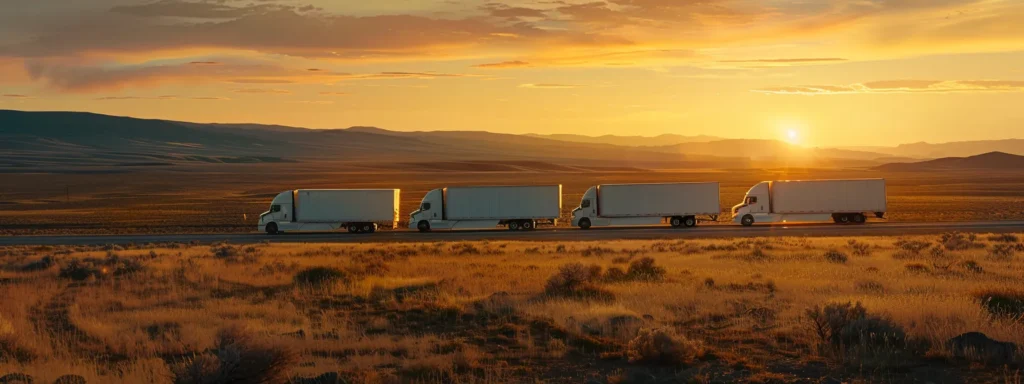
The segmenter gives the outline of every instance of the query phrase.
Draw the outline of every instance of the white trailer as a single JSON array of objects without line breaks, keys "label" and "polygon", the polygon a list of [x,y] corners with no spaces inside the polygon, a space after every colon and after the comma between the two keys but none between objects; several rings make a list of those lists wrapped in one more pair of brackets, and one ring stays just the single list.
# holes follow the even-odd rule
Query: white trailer
[{"label": "white trailer", "polygon": [[600,185],[589,188],[582,198],[580,206],[572,211],[572,224],[586,230],[593,226],[641,225],[651,225],[668,223],[673,227],[692,227],[697,225],[699,216],[708,216],[714,222],[721,211],[719,195],[719,182],[700,182],[696,183],[628,184],[610,184]]},{"label": "white trailer", "polygon": [[742,203],[734,206],[732,210],[734,221],[746,226],[756,223],[789,223],[800,222],[833,221],[840,224],[861,224],[867,221],[867,215],[872,214],[881,219],[887,210],[886,188],[885,179],[852,179],[844,180],[766,181],[753,186],[747,193]]},{"label": "white trailer", "polygon": [[353,233],[366,232],[375,232],[379,225],[396,229],[399,218],[399,209],[400,189],[322,189],[320,190],[295,190],[282,192],[273,199],[270,210],[260,215],[259,230],[272,234],[295,231],[309,232],[316,231],[332,231],[344,228]]},{"label": "white trailer", "polygon": [[547,186],[498,186],[454,187],[434,189],[426,194],[422,201],[419,209],[410,214],[410,227],[425,232],[434,229],[481,229],[492,228],[502,225],[507,226],[509,230],[532,230],[539,224],[556,224],[561,212],[561,185]]}]

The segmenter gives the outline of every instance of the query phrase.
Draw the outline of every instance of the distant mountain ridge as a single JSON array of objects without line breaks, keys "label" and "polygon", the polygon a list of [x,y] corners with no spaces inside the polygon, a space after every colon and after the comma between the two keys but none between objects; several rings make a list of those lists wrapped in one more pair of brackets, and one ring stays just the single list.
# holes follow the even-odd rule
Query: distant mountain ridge
[{"label": "distant mountain ridge", "polygon": [[705,135],[687,136],[672,134],[664,134],[652,137],[642,136],[629,136],[613,135],[591,136],[572,134],[540,134],[530,133],[525,135],[527,136],[573,142],[608,144],[626,146],[664,146],[681,144],[686,143],[700,143],[724,140],[723,138]]},{"label": "distant mountain ridge", "polygon": [[914,163],[902,163],[886,164],[876,167],[877,170],[890,171],[929,171],[952,170],[1024,170],[1024,156],[1017,155],[1000,152],[990,152],[988,153],[966,157],[950,157]]},{"label": "distant mountain ridge", "polygon": [[[134,167],[196,164],[310,161],[338,161],[352,164],[377,163],[404,164],[413,170],[412,164],[437,164],[433,169],[459,169],[475,167],[492,171],[503,169],[571,169],[575,170],[733,168],[854,167],[862,168],[911,159],[876,151],[832,148],[806,148],[775,140],[743,139],[720,139],[707,136],[663,135],[630,142],[624,139],[631,136],[605,136],[597,142],[568,141],[554,138],[589,140],[579,135],[520,135],[475,131],[391,131],[375,127],[356,127],[333,129],[313,129],[261,124],[209,124],[133,118],[74,112],[29,112],[0,110],[0,170],[44,170],[101,166]],[[624,145],[662,140],[696,140],[667,145]],[[510,164],[506,166],[483,166],[484,162]],[[616,144],[599,142],[612,138],[623,142]]]}]

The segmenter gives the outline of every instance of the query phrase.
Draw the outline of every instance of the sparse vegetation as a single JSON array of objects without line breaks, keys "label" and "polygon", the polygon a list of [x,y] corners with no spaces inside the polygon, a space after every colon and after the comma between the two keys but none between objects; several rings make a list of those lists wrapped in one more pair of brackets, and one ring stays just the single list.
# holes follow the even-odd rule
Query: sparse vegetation
[{"label": "sparse vegetation", "polygon": [[848,256],[845,254],[835,249],[831,249],[826,251],[824,255],[825,260],[831,263],[841,264],[845,264],[848,260]]},{"label": "sparse vegetation", "polygon": [[[539,378],[547,382],[578,382],[582,376],[599,381],[708,382],[770,382],[779,376],[794,382],[818,382],[830,377],[861,377],[865,382],[919,380],[921,369],[970,382],[999,381],[1002,370],[968,368],[971,363],[1017,371],[1019,362],[1005,358],[1016,344],[1024,343],[1024,296],[1013,277],[1024,271],[1017,258],[995,259],[989,254],[998,245],[1017,245],[982,235],[972,241],[986,247],[947,251],[946,246],[882,246],[896,243],[890,238],[779,238],[727,241],[717,240],[576,242],[553,245],[535,242],[479,242],[404,244],[276,244],[199,246],[191,244],[0,248],[0,298],[0,337],[0,371],[31,375],[35,382],[50,383],[65,375],[81,376],[89,383],[293,382],[519,382]],[[906,237],[901,244],[936,244],[936,236]],[[977,344],[972,332],[980,332],[997,341]],[[860,244],[871,244],[869,254],[857,254]],[[602,248],[584,260],[582,251],[594,247]],[[901,251],[915,256],[902,261],[893,256]],[[755,250],[766,257],[751,263]],[[976,353],[976,344],[992,347]]]}]

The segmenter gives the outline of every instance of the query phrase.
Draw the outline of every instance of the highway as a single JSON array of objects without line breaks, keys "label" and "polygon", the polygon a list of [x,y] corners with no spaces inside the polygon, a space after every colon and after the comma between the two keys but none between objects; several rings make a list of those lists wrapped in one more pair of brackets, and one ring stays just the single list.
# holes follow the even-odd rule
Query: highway
[{"label": "highway", "polygon": [[407,230],[382,231],[371,234],[325,233],[267,235],[262,233],[143,235],[12,236],[0,237],[0,246],[27,245],[83,245],[180,242],[197,242],[206,244],[224,241],[239,244],[264,242],[339,243],[469,241],[577,241],[655,239],[716,238],[734,238],[792,236],[826,237],[831,236],[891,236],[937,234],[951,231],[989,233],[1024,232],[1024,221],[997,221],[993,222],[952,222],[930,223],[894,222],[874,222],[863,225],[810,224],[782,225],[757,225],[750,227],[716,224],[680,229],[665,227],[626,227],[583,230],[572,228],[560,228],[540,229],[528,232],[516,232],[504,230],[462,231],[438,231],[423,233]]}]

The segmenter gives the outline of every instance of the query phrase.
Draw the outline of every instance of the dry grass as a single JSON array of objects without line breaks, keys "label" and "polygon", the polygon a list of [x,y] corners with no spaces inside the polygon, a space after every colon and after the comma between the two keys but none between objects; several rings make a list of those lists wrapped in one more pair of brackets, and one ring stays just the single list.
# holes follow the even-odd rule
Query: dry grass
[{"label": "dry grass", "polygon": [[977,331],[1001,342],[1024,343],[1020,282],[1024,265],[1018,253],[993,258],[1001,247],[1017,247],[1020,237],[950,234],[944,236],[847,238],[782,238],[737,240],[670,240],[575,243],[505,242],[327,245],[296,244],[216,245],[165,244],[121,247],[7,247],[0,252],[0,372],[21,372],[48,383],[65,374],[79,375],[91,382],[148,382],[181,383],[234,381],[278,383],[305,378],[340,378],[350,382],[500,383],[539,379],[549,382],[635,382],[644,380],[714,382],[816,382],[828,377],[865,382],[934,381],[991,382],[1018,377],[1019,357],[1007,364],[985,366],[984,358],[964,363],[945,346],[954,336]]}]

